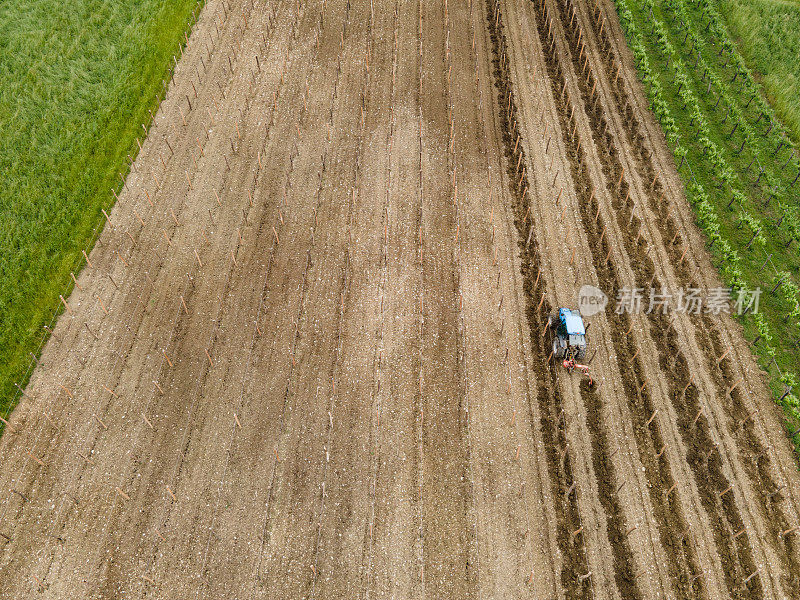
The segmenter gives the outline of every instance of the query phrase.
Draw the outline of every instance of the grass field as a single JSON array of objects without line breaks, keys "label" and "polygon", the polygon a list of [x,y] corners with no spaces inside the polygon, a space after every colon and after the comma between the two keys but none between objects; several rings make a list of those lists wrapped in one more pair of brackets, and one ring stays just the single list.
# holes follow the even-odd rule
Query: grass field
[{"label": "grass field", "polygon": [[0,174],[0,275],[4,284],[0,290],[0,413],[4,413],[13,401],[16,381],[22,386],[34,353],[41,343],[45,324],[49,323],[59,302],[59,294],[67,292],[71,272],[80,268],[82,256],[102,218],[101,208],[110,207],[128,169],[128,156],[136,156],[136,137],[144,134],[141,123],[148,123],[163,91],[163,84],[198,0],[142,0],[135,2],[104,2],[100,0],[76,0],[66,5],[54,0],[25,0],[0,4]]},{"label": "grass field", "polygon": [[[743,4],[734,0],[722,0],[718,5],[707,0],[617,0],[618,10],[652,106],[663,127],[700,225],[708,236],[710,250],[724,279],[732,288],[761,289],[760,316],[742,317],[747,337],[763,368],[770,374],[774,393],[787,412],[790,427],[795,428],[800,418],[797,396],[787,386],[794,387],[800,362],[800,308],[797,283],[800,270],[798,212],[800,189],[797,154],[784,126],[761,95],[761,89],[729,38],[721,15],[727,3]],[[792,61],[776,56],[774,60],[789,67]],[[784,41],[787,54],[793,44]],[[754,3],[752,7],[774,3]]]},{"label": "grass field", "polygon": [[718,6],[747,63],[756,73],[764,88],[766,95],[789,130],[795,143],[800,142],[800,66],[797,53],[800,46],[800,0],[718,0]]}]

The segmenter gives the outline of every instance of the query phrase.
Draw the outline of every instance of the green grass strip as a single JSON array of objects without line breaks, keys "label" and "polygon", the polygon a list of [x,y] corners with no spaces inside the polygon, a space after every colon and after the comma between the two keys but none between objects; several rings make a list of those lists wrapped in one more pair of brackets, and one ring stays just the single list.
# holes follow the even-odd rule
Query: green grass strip
[{"label": "green grass strip", "polygon": [[19,394],[14,384],[25,385],[34,356],[43,340],[44,324],[50,324],[59,304],[59,294],[70,292],[70,272],[77,272],[82,262],[81,250],[89,246],[102,222],[101,208],[109,209],[128,169],[128,156],[136,156],[136,140],[163,96],[174,57],[203,0],[140,0],[133,2],[74,0],[67,4],[53,0],[22,0],[0,3],[0,276],[4,284],[0,289],[0,415],[11,409]]}]

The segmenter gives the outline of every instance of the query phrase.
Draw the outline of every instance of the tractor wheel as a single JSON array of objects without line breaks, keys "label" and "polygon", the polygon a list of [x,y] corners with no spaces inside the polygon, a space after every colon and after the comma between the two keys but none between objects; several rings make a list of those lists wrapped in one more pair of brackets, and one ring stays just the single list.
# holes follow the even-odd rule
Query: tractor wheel
[{"label": "tractor wheel", "polygon": [[557,310],[553,310],[548,317],[547,326],[550,329],[556,329],[559,317]]},{"label": "tractor wheel", "polygon": [[553,355],[555,359],[559,360],[563,360],[566,352],[566,348],[565,345],[561,344],[559,338],[555,337],[553,341]]},{"label": "tractor wheel", "polygon": [[587,349],[586,350],[586,346],[580,346],[577,348],[576,357],[575,355],[576,360],[582,360],[585,358]]}]

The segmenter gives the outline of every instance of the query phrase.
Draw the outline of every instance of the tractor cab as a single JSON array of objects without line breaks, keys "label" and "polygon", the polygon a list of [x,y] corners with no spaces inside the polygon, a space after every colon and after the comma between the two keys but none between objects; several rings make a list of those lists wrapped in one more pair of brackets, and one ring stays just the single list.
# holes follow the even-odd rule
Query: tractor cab
[{"label": "tractor cab", "polygon": [[560,308],[551,315],[548,324],[553,332],[553,354],[557,359],[570,358],[580,360],[584,358],[586,353],[586,331],[582,318],[578,312],[565,308]]}]

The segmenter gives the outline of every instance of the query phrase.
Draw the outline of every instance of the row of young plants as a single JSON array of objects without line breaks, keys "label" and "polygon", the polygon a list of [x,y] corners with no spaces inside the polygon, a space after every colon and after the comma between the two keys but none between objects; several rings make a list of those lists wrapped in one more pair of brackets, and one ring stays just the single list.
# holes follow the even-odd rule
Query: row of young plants
[{"label": "row of young plants", "polygon": [[[664,0],[663,5],[674,13],[675,20],[683,20],[684,38],[675,40],[659,17],[654,0],[641,0],[639,17],[650,27],[649,38],[641,31],[628,0],[615,0],[620,20],[650,100],[651,108],[660,123],[676,160],[699,225],[707,237],[710,250],[723,278],[734,291],[746,288],[757,279],[754,275],[755,250],[775,250],[777,239],[786,249],[794,241],[800,241],[800,227],[795,206],[785,198],[792,185],[776,179],[771,169],[763,169],[755,183],[742,180],[741,173],[732,167],[729,156],[737,160],[747,147],[749,153],[756,153],[776,130],[773,126],[766,135],[758,134],[725,82],[703,56],[708,50],[703,39],[691,29],[691,20],[682,0]],[[773,375],[773,391],[793,425],[800,422],[800,403],[792,389],[798,381],[794,371],[796,356],[784,339],[776,339],[771,332],[796,329],[800,321],[800,291],[786,271],[780,271],[767,294],[789,309],[782,313],[768,310],[742,317],[746,332],[754,337],[752,347],[760,358],[762,366]],[[726,112],[724,121],[731,129],[726,139],[730,140],[737,131],[743,138],[738,154],[721,143],[717,125],[710,125],[705,112],[717,110],[721,104]],[[729,52],[743,82],[753,81],[726,34],[719,38]],[[717,104],[700,101],[694,87],[700,81],[707,97],[713,89]],[[769,190],[766,200],[759,205],[751,192],[763,182]],[[710,14],[706,27],[716,36],[721,23]],[[734,220],[727,217],[725,207],[733,209],[738,212]],[[764,215],[768,206],[774,218],[756,218],[753,214]],[[757,107],[764,103],[756,87]],[[788,139],[784,137],[776,146],[787,147]],[[713,10],[707,2],[696,0],[706,9]],[[689,164],[689,156],[696,160],[694,169]],[[774,124],[774,115],[763,111]],[[684,53],[691,57],[684,63]]]},{"label": "row of young plants", "polygon": [[[766,213],[768,207],[772,209],[773,219],[767,221],[774,233],[780,236],[786,251],[794,240],[800,240],[800,223],[797,216],[797,197],[791,191],[800,173],[789,182],[781,178],[787,165],[794,157],[793,146],[784,133],[774,126],[774,116],[729,38],[716,12],[707,0],[665,0],[664,6],[673,13],[673,21],[680,24],[683,37],[681,44],[694,60],[693,68],[702,83],[708,81],[707,94],[713,90],[716,97],[715,110],[726,111],[720,125],[732,127],[726,138],[730,140],[738,129],[743,142],[730,151],[734,157],[739,157],[747,146],[753,157],[741,176],[745,177],[751,164],[760,157],[774,157],[782,148],[791,147],[790,156],[776,173],[775,164],[760,167],[756,181],[751,183],[751,190],[761,185],[763,204],[754,209]],[[799,289],[785,270],[775,274],[771,293],[781,298],[785,311],[777,327],[783,332],[788,325],[796,325],[800,316]],[[764,246],[766,241],[749,213],[740,213],[736,221],[739,228],[747,221],[753,235],[746,248],[755,241]],[[708,60],[714,63],[714,57],[719,58],[726,50],[729,54],[720,69],[732,64],[734,73],[728,82],[728,73],[721,78],[703,56],[711,55]],[[695,29],[687,5],[700,12],[699,19],[706,29],[712,31],[712,36],[704,36]],[[798,407],[796,396],[784,390],[780,394],[781,402],[796,415]],[[729,207],[734,203],[743,208],[749,197],[735,189]],[[796,381],[793,370],[781,372],[781,380],[790,390]],[[765,115],[771,122],[764,132],[755,133],[754,129]],[[719,34],[721,51],[710,52],[707,40],[714,42]],[[775,346],[763,347],[764,354],[772,360],[776,358]],[[748,118],[745,111],[755,98],[757,114]],[[741,83],[738,93],[729,89],[738,79]],[[746,104],[740,101],[741,95],[751,94]],[[717,162],[717,169],[724,169],[726,164]],[[646,0],[649,10],[653,0]],[[764,330],[766,322],[756,331]],[[759,203],[756,198],[750,204]],[[776,149],[769,151],[771,144]],[[770,139],[770,135],[779,139]]]},{"label": "row of young plants", "polygon": [[[791,163],[792,167],[788,173],[800,173],[800,162],[794,151],[794,145],[775,116],[774,112],[762,95],[759,87],[741,56],[737,51],[719,14],[711,0],[664,0],[663,7],[673,13],[673,23],[677,22],[683,30],[682,47],[691,46],[688,52],[690,56],[696,56],[693,68],[703,73],[702,80],[709,76],[709,91],[715,88],[718,99],[715,110],[722,100],[722,107],[734,113],[733,117],[749,113],[749,121],[742,119],[741,124],[748,133],[746,143],[754,146],[763,154],[768,154],[771,163],[780,164],[782,174]],[[716,63],[725,76],[720,78],[705,60]],[[754,126],[761,123],[765,130],[754,136],[750,123]],[[694,19],[692,15],[696,15],[703,30],[693,28]],[[747,98],[747,102],[739,109],[740,98]],[[729,93],[729,85],[738,87],[733,94]],[[785,162],[779,152],[789,154]],[[800,175],[795,174],[791,180],[795,182]],[[707,47],[710,43],[714,47],[713,51]],[[649,2],[648,9],[655,5]],[[701,57],[704,52],[708,59]],[[730,123],[737,123],[735,118]]]},{"label": "row of young plants", "polygon": [[740,89],[748,99],[748,108],[752,106],[751,112],[758,119],[763,118],[766,128],[764,139],[773,159],[777,159],[779,152],[788,150],[789,156],[782,166],[783,170],[791,163],[794,168],[790,171],[797,173],[794,178],[800,177],[800,159],[795,151],[795,145],[775,114],[773,109],[763,96],[760,86],[756,82],[753,75],[735,46],[716,6],[717,0],[691,0],[689,4],[699,11],[704,25],[703,31],[709,33],[720,47],[717,57],[727,54],[723,68],[729,66],[735,72],[731,82],[739,81]]},{"label": "row of young plants", "polygon": [[[741,162],[746,154],[750,159],[747,168],[739,170],[744,184],[752,184],[760,190],[764,206],[776,208],[774,222],[787,248],[795,241],[800,240],[800,222],[796,208],[796,195],[792,189],[794,184],[784,177],[785,166],[776,171],[776,165],[768,163],[765,169],[761,164],[761,158],[770,159],[782,148],[791,147],[791,142],[785,137],[775,145],[775,151],[770,150],[771,142],[766,132],[756,132],[755,128],[762,119],[763,111],[751,118],[746,115],[747,106],[740,106],[741,89],[739,93],[731,92],[726,78],[721,77],[710,63],[714,59],[704,57],[719,55],[708,48],[705,34],[699,34],[692,24],[692,19],[686,8],[685,0],[666,0],[663,5],[673,13],[673,22],[680,23],[684,35],[682,43],[690,55],[695,57],[693,68],[701,83],[707,83],[706,95],[712,94],[717,98],[713,109],[725,114],[719,126],[725,130],[730,129],[725,138],[733,143],[732,156]],[[745,181],[751,165],[757,161],[759,169],[754,182]],[[735,193],[731,201],[741,204],[747,198]],[[741,144],[733,140],[734,133],[741,137]],[[742,75],[741,81],[753,81],[748,76]],[[666,35],[663,25],[657,35]],[[742,73],[737,68],[732,80]],[[793,158],[791,153],[785,165]],[[751,95],[748,105],[753,104]],[[767,129],[776,130],[770,125]],[[708,21],[706,26],[714,22]]]}]

